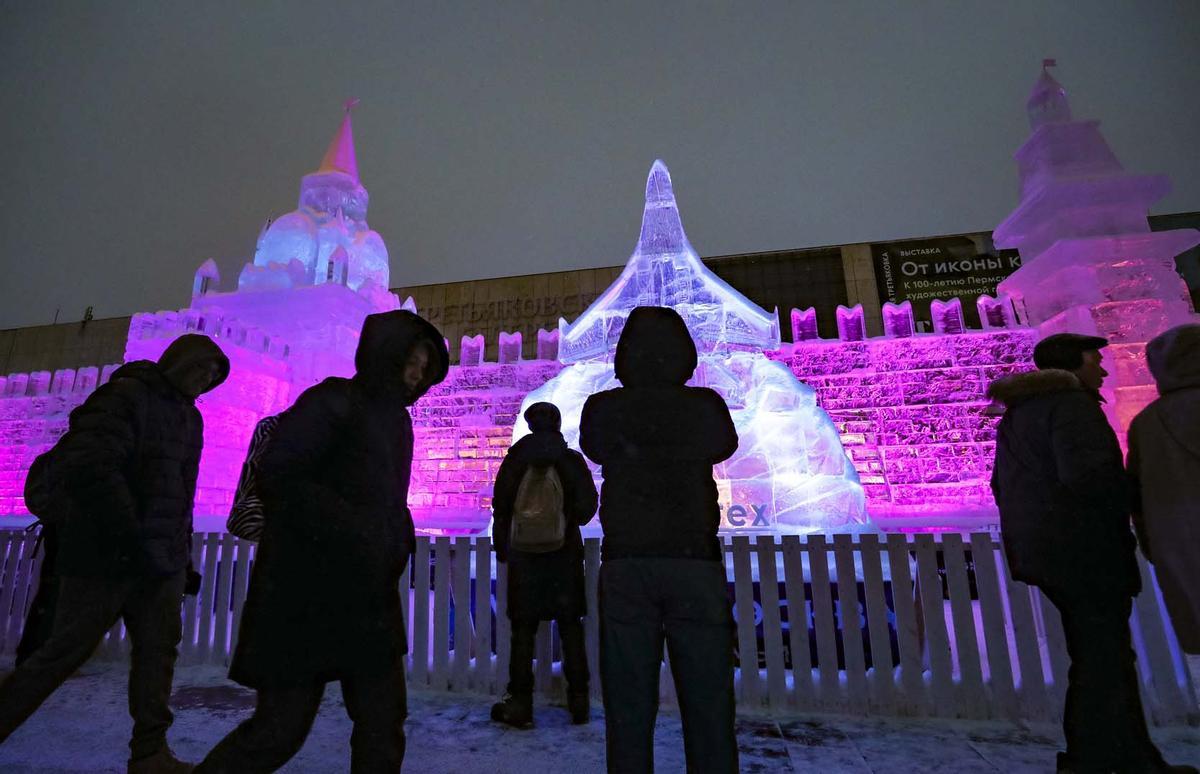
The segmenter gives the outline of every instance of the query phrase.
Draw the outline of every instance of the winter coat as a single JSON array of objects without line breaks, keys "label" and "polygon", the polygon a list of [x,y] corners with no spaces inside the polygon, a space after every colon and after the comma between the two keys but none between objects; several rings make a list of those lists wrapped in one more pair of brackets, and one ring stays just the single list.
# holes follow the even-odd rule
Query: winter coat
[{"label": "winter coat", "polygon": [[606,559],[632,556],[722,559],[718,534],[720,511],[712,466],[732,456],[739,442],[730,413],[722,397],[711,389],[684,386],[697,366],[696,349],[682,319],[672,310],[659,307],[639,307],[630,314],[618,343],[615,359],[615,374],[624,386],[592,395],[585,403],[581,416],[580,444],[584,454],[603,467],[600,516],[604,534],[603,555]]},{"label": "winter coat", "polygon": [[1140,496],[1135,500],[1134,522],[1144,554],[1152,563],[1177,636],[1185,652],[1200,653],[1200,324],[1175,327],[1151,341],[1147,348],[1147,363],[1157,382],[1160,396],[1134,419],[1129,430],[1129,470],[1134,479]]},{"label": "winter coat", "polygon": [[[595,515],[598,497],[591,473],[582,455],[568,448],[561,432],[535,432],[517,441],[510,449],[499,469],[494,489],[493,504],[494,517],[493,536],[498,560],[508,563],[508,617],[513,620],[542,620],[578,618],[586,614],[583,562],[583,544],[579,528]],[[530,466],[554,466],[563,486],[564,511],[567,522],[564,546],[555,552],[533,553],[510,550],[508,545],[513,509],[522,478]]]},{"label": "winter coat", "polygon": [[1013,577],[1030,584],[1060,588],[1105,587],[1114,592],[1136,594],[1140,587],[1127,505],[1129,488],[1118,442],[1094,394],[1084,389],[1073,373],[1059,370],[1042,370],[1005,377],[989,386],[989,396],[1007,406],[998,427],[992,487],[999,510],[1004,548]]},{"label": "winter coat", "polygon": [[70,414],[68,430],[54,451],[75,506],[59,532],[60,546],[54,570],[60,575],[94,577],[167,576],[185,569],[189,565],[194,495],[203,439],[203,421],[191,397],[186,396],[170,382],[166,370],[181,361],[214,360],[221,370],[210,390],[228,375],[229,362],[217,346],[205,336],[192,334],[179,338],[158,363],[143,360],[127,363]]},{"label": "winter coat", "polygon": [[[348,675],[387,674],[407,647],[398,583],[415,542],[414,527],[407,502],[413,447],[412,423],[407,407],[447,375],[449,357],[442,337],[435,327],[411,312],[398,311],[368,316],[361,333],[353,379],[329,378],[305,391],[281,417],[257,469],[265,523],[250,581],[230,678],[254,688],[340,680]],[[409,352],[420,341],[428,342],[433,352],[424,383],[410,392],[398,380]]]}]

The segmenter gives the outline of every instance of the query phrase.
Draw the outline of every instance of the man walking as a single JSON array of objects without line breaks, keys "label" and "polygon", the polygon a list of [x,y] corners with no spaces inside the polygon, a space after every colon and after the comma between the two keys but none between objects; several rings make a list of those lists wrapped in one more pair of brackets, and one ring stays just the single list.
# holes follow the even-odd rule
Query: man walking
[{"label": "man walking", "polygon": [[70,415],[69,428],[52,453],[59,477],[73,505],[64,524],[55,527],[58,543],[54,566],[59,586],[49,638],[30,653],[0,687],[0,742],[7,738],[68,677],[89,658],[105,634],[120,617],[124,620],[132,646],[128,707],[133,720],[129,774],[184,773],[192,768],[174,758],[165,737],[173,719],[168,703],[182,629],[180,608],[190,557],[193,500],[203,439],[201,418],[194,399],[219,385],[228,376],[229,362],[217,345],[204,335],[188,334],[173,341],[157,362],[136,360],[123,366]]},{"label": "man walking", "polygon": [[362,330],[352,378],[329,378],[301,394],[294,406],[282,414],[258,464],[258,486],[265,519],[230,672],[231,679],[258,691],[255,713],[223,739],[198,767],[196,771],[244,774],[275,771],[293,757],[306,740],[328,681],[340,681],[345,705],[354,725],[351,740],[351,772],[399,772],[406,746],[403,725],[407,712],[403,657],[408,650],[398,584],[416,540],[407,500],[413,449],[413,429],[408,407],[447,375],[449,358],[443,338],[434,326],[412,312],[401,310],[367,316]]}]

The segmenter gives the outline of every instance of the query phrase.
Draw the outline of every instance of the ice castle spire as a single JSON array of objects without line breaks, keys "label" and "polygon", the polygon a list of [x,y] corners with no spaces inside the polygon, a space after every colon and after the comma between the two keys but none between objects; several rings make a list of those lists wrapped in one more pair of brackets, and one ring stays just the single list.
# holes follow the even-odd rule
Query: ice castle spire
[{"label": "ice castle spire", "polygon": [[645,204],[637,252],[645,254],[660,254],[685,252],[690,250],[682,225],[675,198],[669,171],[661,160],[655,160],[647,179],[645,195]]},{"label": "ice castle spire", "polygon": [[1035,130],[1044,124],[1070,122],[1072,118],[1069,103],[1065,89],[1049,72],[1049,68],[1056,66],[1056,59],[1049,58],[1043,60],[1041,73],[1026,103],[1026,110],[1031,129]]},{"label": "ice castle spire", "polygon": [[[366,223],[370,196],[359,179],[350,112],[359,101],[352,98],[345,103],[342,121],[317,170],[302,177],[297,209],[269,223],[259,238],[254,260],[238,279],[240,289],[292,287],[298,283],[313,285],[336,281],[357,291],[368,284],[381,291],[388,287],[389,276],[388,253],[382,238]],[[291,267],[286,271],[271,269],[273,264],[280,268]],[[343,251],[335,257],[335,251],[340,247]]]},{"label": "ice castle spire", "polygon": [[317,173],[340,172],[348,175],[359,182],[351,119],[351,111],[360,101],[355,98],[351,98],[344,103],[344,115],[343,120],[336,134],[330,144],[322,160]]},{"label": "ice castle spire", "polygon": [[611,356],[628,313],[636,306],[651,305],[675,308],[684,318],[701,352],[747,349],[772,350],[780,345],[777,311],[768,313],[723,281],[704,265],[684,233],[669,171],[661,160],[655,160],[647,177],[643,218],[636,247],[620,277],[572,324],[560,319],[560,357],[566,364]]}]

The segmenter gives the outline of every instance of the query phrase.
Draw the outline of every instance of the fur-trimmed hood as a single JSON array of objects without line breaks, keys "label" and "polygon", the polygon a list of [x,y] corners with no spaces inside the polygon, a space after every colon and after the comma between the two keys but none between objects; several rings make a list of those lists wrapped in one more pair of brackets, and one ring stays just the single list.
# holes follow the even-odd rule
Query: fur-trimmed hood
[{"label": "fur-trimmed hood", "polygon": [[990,384],[987,390],[987,397],[995,403],[1010,407],[1025,400],[1042,395],[1060,392],[1084,390],[1083,386],[1077,377],[1069,371],[1057,369],[1045,369],[1014,374],[998,379]]}]

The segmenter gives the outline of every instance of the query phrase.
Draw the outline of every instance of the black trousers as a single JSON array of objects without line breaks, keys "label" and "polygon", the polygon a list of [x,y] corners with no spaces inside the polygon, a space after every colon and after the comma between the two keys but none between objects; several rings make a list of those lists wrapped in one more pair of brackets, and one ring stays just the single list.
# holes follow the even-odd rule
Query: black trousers
[{"label": "black trousers", "polygon": [[128,694],[129,710],[134,722],[130,744],[132,760],[147,757],[166,747],[166,733],[174,719],[169,707],[174,667],[182,634],[181,605],[186,574],[182,571],[166,578],[138,578],[120,579],[60,577],[53,626],[49,638],[30,654],[0,686],[0,743],[5,739],[41,705],[45,699],[90,657],[104,636],[119,618],[123,617],[132,647]]},{"label": "black trousers", "polygon": [[605,561],[600,568],[601,661],[608,771],[624,774],[653,771],[653,736],[659,698],[659,677],[665,641],[681,713],[688,772],[728,774],[738,772],[733,671],[733,624],[724,566],[720,561],[658,558],[625,558]]},{"label": "black trousers", "polygon": [[[194,770],[199,774],[255,774],[275,771],[289,761],[303,746],[317,714],[325,688],[324,682],[311,682],[293,686],[265,688],[257,690],[257,705],[253,715],[224,738]],[[392,773],[401,771],[406,742],[403,724],[407,716],[407,700],[404,667],[401,659],[392,675],[363,675],[344,678],[341,683],[346,710],[353,723],[350,771],[354,774]]]},{"label": "black trousers", "polygon": [[[536,620],[515,620],[510,623],[512,627],[510,656],[508,693],[515,695],[530,695],[534,686],[534,677],[532,669],[536,636],[540,622]],[[563,673],[567,681],[569,693],[587,693],[589,677],[583,626],[581,619],[556,619],[563,655]]]},{"label": "black trousers", "polygon": [[1142,706],[1129,625],[1132,601],[1128,593],[1095,585],[1072,584],[1061,586],[1042,586],[1041,590],[1060,612],[1070,662],[1063,725],[1068,750],[1061,764],[1077,772],[1141,771],[1144,767],[1162,764],[1162,758],[1149,736]]}]

